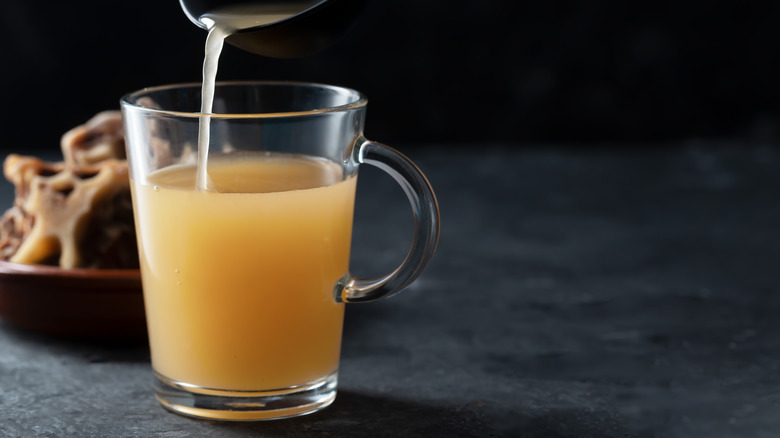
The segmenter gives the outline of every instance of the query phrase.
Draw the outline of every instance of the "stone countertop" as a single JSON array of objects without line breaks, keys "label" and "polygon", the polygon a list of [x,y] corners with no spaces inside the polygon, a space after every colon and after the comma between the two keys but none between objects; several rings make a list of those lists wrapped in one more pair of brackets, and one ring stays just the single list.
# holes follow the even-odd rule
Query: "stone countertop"
[{"label": "stone countertop", "polygon": [[[223,423],[191,419],[167,412],[153,399],[148,345],[97,343],[58,339],[27,332],[0,321],[0,436],[225,437],[386,436],[473,437],[777,437],[780,433],[780,295],[775,276],[780,256],[780,149],[699,143],[678,147],[593,149],[485,147],[464,148],[432,147],[403,149],[429,176],[441,203],[442,235],[437,255],[422,277],[402,294],[382,302],[347,306],[338,399],[327,410],[300,418],[260,423]],[[400,262],[408,246],[412,218],[401,189],[377,170],[363,168],[359,185],[352,269],[357,276],[380,274]]]}]

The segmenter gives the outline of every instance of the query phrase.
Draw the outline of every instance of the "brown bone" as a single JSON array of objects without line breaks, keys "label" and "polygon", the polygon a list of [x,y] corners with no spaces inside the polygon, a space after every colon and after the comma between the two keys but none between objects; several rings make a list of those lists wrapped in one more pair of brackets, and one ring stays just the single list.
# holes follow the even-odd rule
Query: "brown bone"
[{"label": "brown bone", "polygon": [[65,161],[57,163],[45,162],[34,157],[26,157],[14,154],[7,156],[4,165],[5,177],[15,185],[16,197],[13,207],[7,211],[0,222],[0,256],[13,262],[28,264],[56,264],[64,268],[86,267],[137,268],[137,259],[127,163],[124,159],[124,143],[120,112],[108,111],[97,115],[84,125],[74,128],[63,136],[61,144]]},{"label": "brown bone", "polygon": [[[45,163],[36,158],[11,155],[5,161],[4,170],[6,177],[18,187],[16,207],[34,220],[33,225],[14,255],[9,260],[13,262],[28,264],[42,263],[53,255],[59,253],[59,265],[64,268],[72,268],[84,265],[79,247],[93,211],[120,193],[129,191],[129,183],[126,162],[113,159],[104,161],[98,166],[70,168],[55,164]],[[95,172],[93,177],[86,179],[81,179],[76,172]],[[57,173],[51,176],[43,176],[41,171],[61,168]]]},{"label": "brown bone", "polygon": [[61,137],[61,148],[66,165],[73,166],[92,165],[111,158],[120,159],[125,159],[125,147],[121,115],[120,111],[104,111],[97,114],[83,125],[73,128]]}]

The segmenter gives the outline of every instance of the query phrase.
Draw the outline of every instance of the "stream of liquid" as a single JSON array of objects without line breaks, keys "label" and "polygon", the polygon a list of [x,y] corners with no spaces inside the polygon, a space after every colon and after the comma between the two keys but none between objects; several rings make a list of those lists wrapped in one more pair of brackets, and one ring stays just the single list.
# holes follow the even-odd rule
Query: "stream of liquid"
[{"label": "stream of liquid", "polygon": [[209,179],[207,168],[208,155],[210,143],[210,122],[213,109],[216,78],[219,61],[225,39],[234,33],[254,27],[271,24],[302,12],[320,2],[320,0],[303,1],[278,3],[268,2],[227,6],[205,13],[198,19],[208,28],[208,35],[206,41],[203,68],[202,99],[201,112],[202,116],[199,121],[198,153],[196,183],[196,187],[204,191],[213,191],[213,185]]}]

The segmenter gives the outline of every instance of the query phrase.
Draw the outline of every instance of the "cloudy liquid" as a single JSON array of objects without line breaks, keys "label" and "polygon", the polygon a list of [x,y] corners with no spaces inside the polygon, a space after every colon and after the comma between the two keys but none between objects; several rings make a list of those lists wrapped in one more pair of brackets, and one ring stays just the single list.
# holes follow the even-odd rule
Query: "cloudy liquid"
[{"label": "cloudy liquid", "polygon": [[208,30],[204,55],[202,93],[201,117],[199,121],[198,154],[196,182],[196,187],[205,191],[214,190],[208,176],[207,164],[210,141],[210,120],[213,110],[214,92],[219,61],[225,39],[235,32],[254,27],[273,23],[304,11],[317,4],[320,0],[305,1],[277,3],[264,3],[233,5],[207,12],[199,17],[199,21],[205,25]]},{"label": "cloudy liquid", "polygon": [[168,378],[206,388],[254,391],[279,389],[308,384],[338,369],[344,307],[333,299],[333,285],[348,271],[356,178],[344,178],[339,165],[319,158],[288,154],[258,154],[239,158],[218,154],[211,156],[210,176],[215,191],[193,190],[195,166],[172,166],[150,174],[148,184],[133,183],[141,265],[154,370]]}]

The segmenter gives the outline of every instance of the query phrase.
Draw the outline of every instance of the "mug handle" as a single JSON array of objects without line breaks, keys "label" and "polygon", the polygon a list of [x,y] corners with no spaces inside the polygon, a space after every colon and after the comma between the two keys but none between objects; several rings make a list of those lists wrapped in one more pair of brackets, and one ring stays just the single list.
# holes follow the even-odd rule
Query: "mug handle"
[{"label": "mug handle", "polygon": [[416,165],[404,155],[392,148],[383,144],[361,138],[362,143],[353,149],[353,160],[358,163],[370,164],[379,168],[392,176],[401,186],[409,199],[414,216],[414,235],[411,247],[405,259],[396,269],[386,276],[370,279],[359,279],[348,274],[337,282],[334,292],[336,301],[342,303],[368,302],[392,296],[400,292],[417,278],[433,256],[439,239],[440,227],[439,207],[431,185]]}]

